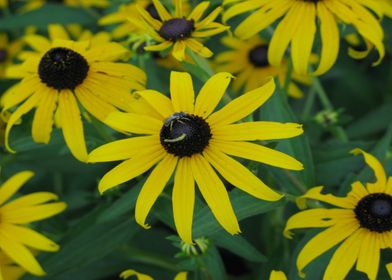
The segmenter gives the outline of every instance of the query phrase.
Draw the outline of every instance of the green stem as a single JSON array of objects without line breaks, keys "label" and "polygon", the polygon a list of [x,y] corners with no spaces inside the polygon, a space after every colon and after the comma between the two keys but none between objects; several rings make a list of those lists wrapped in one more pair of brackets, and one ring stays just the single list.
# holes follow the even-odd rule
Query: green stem
[{"label": "green stem", "polygon": [[305,121],[309,118],[312,108],[314,104],[315,98],[316,94],[315,96],[316,91],[314,87],[311,87],[307,95],[307,97],[306,102],[304,107],[302,116],[302,120]]},{"label": "green stem", "polygon": [[284,170],[284,172],[287,177],[293,184],[300,193],[305,193],[307,190],[306,186],[303,185],[290,171],[286,170]]},{"label": "green stem", "polygon": [[134,248],[127,248],[126,250],[128,254],[132,257],[131,258],[135,260],[145,264],[149,264],[155,266],[171,271],[179,271],[179,269],[175,263],[170,261],[168,258],[154,254],[148,253],[147,254],[145,250],[142,250]]},{"label": "green stem", "polygon": [[283,87],[283,91],[287,94],[285,95],[288,96],[288,92],[291,81],[292,80],[293,68],[292,60],[290,59],[289,58],[288,62],[286,75]]},{"label": "green stem", "polygon": [[[334,111],[334,108],[327,95],[318,77],[314,76],[312,80],[313,81],[313,85],[324,108],[325,109],[330,111]],[[344,130],[341,126],[336,126],[333,130],[333,131],[338,139],[339,139],[343,142],[347,143],[349,139],[345,131]]]}]

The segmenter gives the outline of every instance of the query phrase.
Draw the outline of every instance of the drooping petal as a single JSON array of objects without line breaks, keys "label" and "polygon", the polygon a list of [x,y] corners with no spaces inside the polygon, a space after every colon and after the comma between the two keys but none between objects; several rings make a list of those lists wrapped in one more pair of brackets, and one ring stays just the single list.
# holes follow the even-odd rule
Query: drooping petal
[{"label": "drooping petal", "polygon": [[1,185],[0,190],[0,205],[4,204],[7,200],[19,190],[34,174],[32,171],[23,171],[14,175]]},{"label": "drooping petal", "polygon": [[148,177],[141,190],[139,194],[136,202],[135,211],[135,216],[136,222],[140,225],[145,228],[151,227],[145,222],[147,216],[158,197],[162,192],[167,183],[170,179],[173,173],[177,163],[178,158],[170,154],[166,154],[164,158],[159,162]]},{"label": "drooping petal", "polygon": [[98,188],[101,194],[102,193],[120,184],[128,181],[142,174],[148,170],[165,156],[165,153],[162,147],[152,147],[152,148],[141,152],[137,154],[133,157],[121,163],[104,175],[104,177],[100,180]]},{"label": "drooping petal", "polygon": [[207,80],[201,89],[196,99],[195,108],[194,113],[200,117],[207,118],[214,110],[219,103],[222,97],[225,93],[233,77],[230,73],[224,72],[216,74]]},{"label": "drooping petal", "polygon": [[338,248],[333,255],[328,265],[323,277],[324,280],[333,279],[346,279],[346,277],[349,272],[354,265],[358,257],[359,249],[361,248],[363,240],[363,235],[366,229],[360,228],[345,240]]},{"label": "drooping petal", "polygon": [[193,86],[192,79],[190,74],[184,72],[180,72],[172,71],[170,77],[170,93],[173,107],[176,112],[184,112],[192,114],[194,111],[194,91]]},{"label": "drooping petal", "polygon": [[239,224],[233,209],[227,192],[222,182],[216,174],[206,159],[202,156],[197,154],[192,156],[191,161],[190,159],[193,174],[200,191],[215,217],[225,230],[232,234],[236,234],[240,232]]},{"label": "drooping petal", "polygon": [[269,201],[276,201],[282,198],[282,196],[271,189],[243,165],[237,161],[221,152],[217,150],[216,151],[213,147],[205,149],[203,155],[222,176],[224,178],[231,184],[257,198]]},{"label": "drooping petal", "polygon": [[352,222],[348,223],[347,222],[339,223],[325,230],[318,234],[305,244],[298,256],[297,261],[297,268],[301,275],[303,275],[303,270],[309,263],[322,254],[345,239],[353,233],[359,228],[359,224],[356,220]]},{"label": "drooping petal", "polygon": [[138,280],[153,280],[153,278],[146,274],[140,273],[132,269],[128,269],[130,270],[123,271],[120,275],[121,278],[123,279],[127,279],[131,277],[132,276],[136,276]]},{"label": "drooping petal", "polygon": [[380,260],[380,249],[379,233],[367,230],[362,233],[362,240],[358,256],[358,260],[356,265],[356,269],[367,274],[368,278],[371,280],[376,280],[379,268]]},{"label": "drooping petal", "polygon": [[270,79],[266,84],[239,97],[233,100],[228,104],[224,107],[218,111],[210,115],[207,120],[210,125],[223,125],[233,123],[242,119],[250,114],[258,108],[268,100],[273,93],[275,89],[275,84],[273,79]]},{"label": "drooping petal", "polygon": [[218,149],[227,154],[255,161],[282,168],[293,170],[302,170],[303,166],[301,162],[298,161],[294,158],[284,153],[263,146],[248,142],[223,141],[211,140]]},{"label": "drooping petal", "polygon": [[66,143],[74,157],[83,162],[87,161],[87,150],[85,140],[82,120],[78,105],[75,97],[72,92],[68,91],[63,91],[59,93],[59,105],[60,115],[62,130],[64,137]]},{"label": "drooping petal", "polygon": [[190,159],[186,157],[179,160],[175,176],[172,196],[174,223],[175,221],[176,228],[181,239],[189,244],[193,244],[192,235],[192,227],[195,198],[195,192],[194,177],[192,173]]}]

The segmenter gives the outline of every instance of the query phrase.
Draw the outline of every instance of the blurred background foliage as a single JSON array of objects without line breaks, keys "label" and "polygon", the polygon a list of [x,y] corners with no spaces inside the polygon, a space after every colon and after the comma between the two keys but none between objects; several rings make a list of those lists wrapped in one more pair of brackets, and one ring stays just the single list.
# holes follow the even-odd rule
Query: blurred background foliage
[{"label": "blurred background foliage", "polygon": [[[305,98],[297,100],[287,99],[283,90],[279,89],[269,101],[251,117],[255,119],[304,123],[305,135],[292,139],[267,144],[293,155],[305,164],[304,172],[293,172],[258,164],[245,162],[247,166],[271,186],[292,195],[277,203],[265,203],[235,189],[229,193],[238,218],[241,222],[242,234],[233,237],[220,228],[209,210],[200,199],[196,202],[194,229],[194,238],[208,238],[208,249],[203,253],[186,255],[174,231],[169,186],[157,201],[149,218],[152,229],[144,230],[134,222],[133,215],[136,198],[145,176],[136,179],[100,196],[97,190],[97,181],[113,164],[82,164],[70,155],[58,130],[54,132],[48,146],[33,143],[30,134],[32,114],[26,116],[21,124],[14,128],[10,141],[17,153],[12,155],[2,149],[0,160],[2,181],[21,170],[32,170],[37,174],[22,191],[26,193],[45,190],[56,192],[68,205],[67,211],[47,221],[35,225],[40,231],[61,245],[59,253],[40,254],[38,258],[48,274],[44,279],[69,280],[116,279],[121,271],[132,268],[160,279],[171,279],[179,271],[192,271],[191,279],[242,279],[266,279],[272,269],[284,270],[292,280],[298,278],[295,262],[296,255],[303,245],[316,231],[306,235],[296,234],[294,240],[284,239],[282,232],[287,218],[298,210],[293,199],[309,188],[318,185],[325,185],[330,192],[345,194],[355,179],[372,180],[373,176],[360,157],[354,157],[348,153],[352,148],[359,147],[377,156],[385,165],[388,174],[392,174],[392,161],[390,156],[390,145],[392,138],[392,21],[386,18],[382,21],[385,28],[387,54],[382,64],[375,68],[370,66],[378,54],[374,53],[364,60],[357,61],[348,57],[344,40],[337,64],[325,75],[308,88],[304,88]],[[92,31],[105,29],[110,31],[112,27],[99,27],[96,22],[101,16],[117,9],[118,5],[129,1],[112,1],[113,5],[105,10],[75,8],[56,3],[48,3],[39,9],[21,14],[15,12],[19,3],[2,12],[0,19],[0,31],[9,33],[13,39],[23,35],[27,27],[35,26],[38,32],[45,34],[49,23],[71,24],[77,23]],[[169,70],[158,65],[151,54],[144,54],[131,58],[130,62],[144,68],[148,77],[148,87],[168,93]],[[123,137],[93,120],[84,127],[89,151],[110,140]],[[305,271],[308,279],[320,279],[332,252],[329,252],[308,266]],[[202,65],[206,61],[200,60],[201,67],[188,66],[194,77],[195,87],[199,89],[209,70]],[[326,110],[316,95],[317,87],[321,84],[333,104],[333,111]],[[223,50],[219,36],[206,43],[216,53]],[[386,279],[385,263],[392,261],[392,255],[384,254],[379,279]],[[346,142],[336,136],[337,125],[342,126],[349,138]],[[0,82],[0,93],[4,91],[16,81],[4,80]],[[364,275],[352,271],[350,279],[365,279]],[[220,1],[211,1],[213,6],[221,5]],[[36,277],[26,275],[23,279],[28,280]],[[334,123],[334,112],[338,117]]]}]

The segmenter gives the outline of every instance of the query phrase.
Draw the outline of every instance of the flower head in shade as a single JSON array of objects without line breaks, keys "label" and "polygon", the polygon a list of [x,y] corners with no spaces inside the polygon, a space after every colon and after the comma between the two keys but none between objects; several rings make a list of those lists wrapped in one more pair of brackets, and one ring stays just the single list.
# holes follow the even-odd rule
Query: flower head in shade
[{"label": "flower head in shade", "polygon": [[357,270],[363,272],[372,280],[377,279],[381,249],[392,248],[392,177],[387,178],[383,167],[375,157],[359,149],[354,149],[353,154],[363,154],[366,162],[373,170],[376,178],[376,182],[364,184],[358,181],[352,184],[352,190],[344,197],[339,197],[329,194],[322,194],[323,187],[316,187],[309,190],[301,199],[314,199],[332,205],[334,208],[319,208],[302,211],[291,217],[288,221],[285,230],[285,235],[291,239],[293,229],[304,228],[323,228],[325,229],[308,241],[299,254],[296,263],[301,275],[304,268],[317,257],[337,245],[337,249],[330,260],[324,275],[324,279],[344,279],[355,264]]},{"label": "flower head in shade", "polygon": [[274,81],[270,79],[266,84],[235,99],[218,111],[214,112],[232,79],[232,75],[228,73],[219,73],[213,76],[203,85],[195,101],[195,96],[191,77],[188,73],[178,72],[171,72],[170,83],[170,99],[157,91],[149,90],[137,92],[159,113],[159,117],[130,113],[112,113],[107,120],[110,125],[120,130],[140,136],[108,143],[92,151],[89,157],[89,162],[103,162],[119,160],[125,160],[106,174],[99,183],[99,189],[101,193],[153,169],[143,186],[137,200],[135,214],[137,223],[148,229],[146,218],[156,200],[174,173],[174,184],[172,196],[174,219],[179,235],[185,242],[192,243],[192,226],[195,196],[195,182],[218,222],[231,234],[239,233],[240,229],[226,189],[216,171],[230,183],[240,189],[260,199],[271,201],[278,201],[282,196],[271,189],[241,163],[230,156],[239,157],[268,164],[274,166],[295,170],[303,170],[302,164],[293,158],[281,152],[250,142],[260,140],[291,138],[303,133],[302,126],[294,123],[258,122],[250,122],[236,123],[257,109],[273,94],[275,87]]},{"label": "flower head in shade", "polygon": [[[47,192],[39,192],[22,196],[10,201],[10,199],[34,174],[29,171],[23,171],[15,175],[2,184],[0,188],[0,254],[4,253],[8,258],[28,272],[38,276],[46,274],[29,248],[41,251],[54,252],[59,250],[59,246],[48,238],[24,225],[51,217],[61,212],[66,208],[66,204],[62,202],[51,202],[58,199],[57,195]],[[7,272],[11,273],[12,271],[5,269],[3,272],[3,265],[9,265],[9,262],[0,262],[0,269],[1,273]]]},{"label": "flower head in shade", "polygon": [[320,62],[314,74],[321,75],[333,66],[338,56],[340,40],[338,25],[340,23],[353,26],[363,38],[367,46],[367,51],[349,50],[350,55],[356,58],[364,58],[374,46],[379,53],[379,59],[375,64],[379,63],[385,55],[383,40],[384,34],[378,18],[374,16],[373,12],[382,17],[382,8],[370,0],[359,1],[351,0],[319,0],[315,1],[299,0],[254,1],[250,0],[225,0],[224,4],[235,4],[226,10],[223,16],[224,22],[244,12],[255,11],[241,22],[235,30],[235,34],[242,39],[249,38],[265,29],[275,22],[279,22],[273,34],[268,53],[268,61],[275,66],[280,66],[286,50],[290,47],[290,53],[295,71],[302,75],[308,73],[309,64],[312,51],[316,51],[314,44],[318,30],[320,34],[321,40]]},{"label": "flower head in shade", "polygon": [[6,131],[6,146],[8,150],[12,151],[8,143],[9,134],[14,124],[25,114],[34,109],[35,111],[32,127],[32,136],[35,142],[42,143],[49,143],[55,114],[58,114],[65,141],[71,152],[78,160],[83,161],[87,160],[87,152],[82,121],[78,102],[83,106],[85,110],[103,123],[109,113],[119,109],[126,111],[138,110],[139,106],[135,106],[136,99],[130,91],[143,89],[146,81],[145,72],[130,64],[114,62],[125,55],[128,51],[118,43],[102,42],[95,45],[93,40],[77,42],[65,39],[68,35],[57,25],[53,25],[48,28],[51,40],[39,35],[30,35],[25,38],[26,43],[32,47],[32,52],[25,53],[23,64],[8,68],[8,77],[23,79],[7,91],[0,101],[4,111],[15,108],[8,121]]},{"label": "flower head in shade", "polygon": [[[121,5],[120,5],[117,11],[104,16],[97,22],[101,25],[106,25],[119,24],[112,32],[112,36],[116,39],[123,38],[135,32],[145,30],[140,30],[140,25],[134,23],[128,20],[130,18],[136,18],[140,15],[136,7],[139,6],[143,8],[155,19],[159,19],[159,15],[154,5],[151,0],[137,0],[130,3]],[[184,13],[188,13],[190,8],[189,1],[187,0],[183,0],[182,7]]]},{"label": "flower head in shade", "polygon": [[[233,82],[233,89],[238,92],[243,86],[245,92],[256,88],[264,84],[267,79],[272,76],[278,79],[280,84],[284,85],[286,79],[287,69],[287,64],[285,63],[278,67],[270,65],[267,58],[268,48],[268,43],[257,36],[255,36],[247,40],[242,40],[231,36],[222,37],[222,43],[226,46],[230,48],[230,50],[222,52],[216,56],[217,71],[228,71],[238,77]],[[291,97],[299,98],[303,96],[303,92],[294,82],[290,82],[288,90]],[[292,79],[307,84],[311,82],[310,77],[300,76],[293,73]]]},{"label": "flower head in shade", "polygon": [[229,27],[213,21],[218,17],[222,9],[218,7],[203,19],[201,18],[209,6],[209,1],[200,2],[187,16],[183,15],[182,0],[175,0],[175,12],[172,16],[162,4],[161,1],[153,0],[153,3],[160,18],[157,19],[153,17],[142,7],[138,7],[145,30],[158,44],[146,46],[144,49],[148,51],[162,51],[172,47],[172,53],[175,58],[180,61],[184,60],[186,47],[199,55],[204,57],[208,57],[212,56],[212,52],[202,44],[201,39],[215,35],[229,29]]},{"label": "flower head in shade", "polygon": [[21,50],[23,46],[23,40],[10,40],[9,36],[5,33],[0,33],[0,79],[4,78],[7,67],[11,66],[13,63],[13,59],[18,55]]}]

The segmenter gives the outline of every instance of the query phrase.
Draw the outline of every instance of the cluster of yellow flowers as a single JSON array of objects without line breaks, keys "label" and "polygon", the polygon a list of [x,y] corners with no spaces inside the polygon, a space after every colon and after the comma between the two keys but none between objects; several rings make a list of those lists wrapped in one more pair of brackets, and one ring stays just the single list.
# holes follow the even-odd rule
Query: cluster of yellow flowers
[{"label": "cluster of yellow flowers", "polygon": [[[222,5],[209,10],[210,1],[199,2],[194,8],[187,0],[175,0],[167,7],[160,1],[137,0],[120,6],[118,10],[99,19],[99,25],[117,25],[111,33],[104,31],[94,34],[77,26],[49,25],[47,37],[30,30],[22,39],[10,42],[5,33],[0,35],[0,78],[20,80],[2,95],[0,101],[5,124],[4,141],[7,150],[12,153],[11,129],[28,113],[34,109],[31,134],[34,142],[49,144],[53,127],[61,129],[67,146],[74,157],[84,163],[123,161],[102,177],[97,188],[102,193],[151,170],[138,196],[135,211],[136,222],[146,229],[150,227],[146,220],[153,205],[173,176],[172,202],[174,222],[179,236],[186,243],[193,244],[192,227],[196,192],[195,183],[216,219],[227,232],[237,235],[241,230],[222,178],[237,188],[261,200],[278,201],[286,195],[269,187],[242,163],[240,158],[298,172],[304,168],[301,162],[286,154],[263,145],[262,141],[293,138],[303,134],[302,124],[265,121],[242,121],[268,101],[275,91],[275,78],[281,88],[286,87],[288,96],[301,99],[303,93],[297,83],[310,85],[313,76],[322,75],[332,68],[338,57],[340,42],[339,25],[351,25],[366,49],[348,48],[349,55],[357,59],[367,57],[372,50],[378,51],[377,66],[385,55],[383,30],[380,22],[384,16],[392,16],[392,0],[224,0]],[[313,260],[331,248],[339,244],[324,274],[324,279],[344,279],[356,262],[356,270],[366,273],[369,279],[377,279],[381,249],[392,248],[392,179],[387,177],[381,164],[375,157],[357,148],[353,153],[364,155],[365,161],[374,171],[377,180],[373,183],[354,182],[350,193],[345,198],[322,193],[322,187],[311,188],[298,199],[298,205],[305,207],[307,198],[331,204],[334,208],[317,208],[299,212],[288,220],[284,234],[290,239],[294,228],[327,228],[308,241],[299,254],[297,260],[298,271],[303,276],[303,269]],[[58,245],[24,225],[56,215],[67,207],[64,202],[50,202],[58,198],[52,193],[35,193],[7,202],[33,174],[25,170],[5,182],[0,189],[0,257],[0,279],[14,279],[22,273],[10,265],[10,260],[34,275],[44,275],[44,271],[28,248],[44,251],[57,251]],[[149,88],[144,70],[127,62],[130,56],[146,52],[161,52],[161,58],[170,69],[185,70],[184,65],[196,65],[200,59],[213,57],[213,53],[204,43],[206,39],[224,32],[228,33],[220,41],[228,50],[220,53],[211,61],[218,73],[210,75],[196,95],[191,75],[187,72],[171,71],[170,78],[169,96]],[[126,139],[116,140],[89,151],[86,144],[84,124],[95,119],[116,131],[126,135]],[[65,5],[104,8],[112,4],[106,0],[63,1]],[[22,13],[43,7],[45,0],[31,0],[20,8]],[[246,91],[231,100],[226,92],[235,75],[232,88],[236,92]],[[149,277],[130,270],[123,277],[135,275],[142,279]],[[281,272],[273,272],[270,279],[285,279]],[[234,29],[231,23],[234,18],[241,21]],[[175,279],[186,279],[186,273],[182,273]],[[0,7],[7,7],[7,1],[1,0]],[[222,100],[229,102],[221,107]],[[321,49],[316,43],[321,39]]]}]

